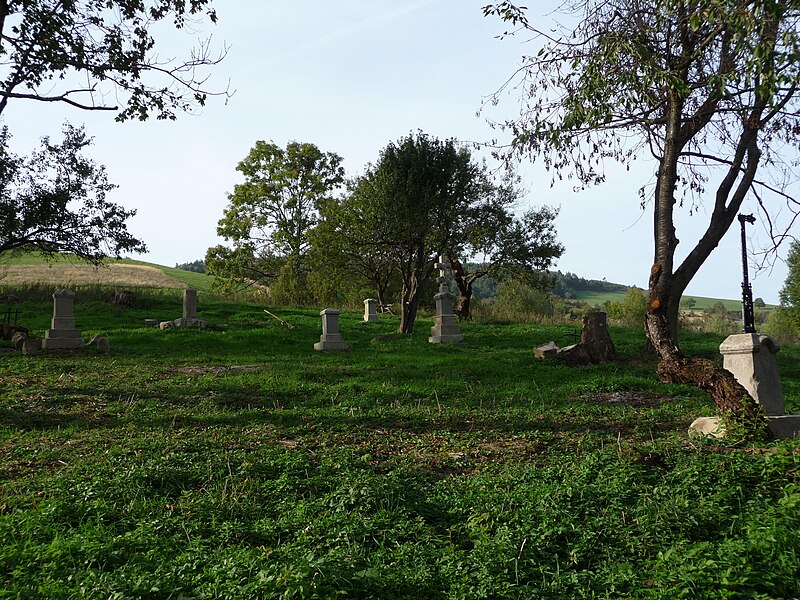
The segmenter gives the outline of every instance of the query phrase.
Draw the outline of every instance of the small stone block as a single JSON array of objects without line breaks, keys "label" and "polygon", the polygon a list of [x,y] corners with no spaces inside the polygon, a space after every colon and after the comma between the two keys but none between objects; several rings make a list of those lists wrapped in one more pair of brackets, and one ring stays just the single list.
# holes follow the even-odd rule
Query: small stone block
[{"label": "small stone block", "polygon": [[173,321],[163,321],[165,322],[160,322],[159,327],[159,329],[164,330],[171,328],[175,326]]},{"label": "small stone block", "polygon": [[716,439],[723,439],[726,433],[723,425],[718,417],[701,417],[694,420],[689,427],[688,432],[689,436],[707,436]]},{"label": "small stone block", "polygon": [[145,324],[145,328],[158,328],[159,326],[159,321],[156,319],[146,319],[144,320]]},{"label": "small stone block", "polygon": [[42,341],[38,339],[25,339],[23,343],[21,348],[23,355],[34,355],[38,353],[41,349],[42,345]]},{"label": "small stone block", "polygon": [[768,416],[768,428],[773,438],[778,439],[790,439],[800,435],[800,415],[782,415],[778,416]]},{"label": "small stone block", "polygon": [[555,357],[558,353],[559,349],[553,340],[534,349],[535,358],[542,359]]}]

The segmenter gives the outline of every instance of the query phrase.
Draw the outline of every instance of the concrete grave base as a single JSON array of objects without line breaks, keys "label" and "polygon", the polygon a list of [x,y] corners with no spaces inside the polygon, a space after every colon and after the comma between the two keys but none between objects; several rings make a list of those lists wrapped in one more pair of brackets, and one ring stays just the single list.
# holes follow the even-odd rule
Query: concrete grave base
[{"label": "concrete grave base", "polygon": [[[782,415],[778,416],[768,416],[768,429],[771,435],[775,439],[792,439],[800,434],[800,415]],[[688,432],[690,436],[708,436],[718,439],[723,439],[726,434],[724,427],[718,417],[701,417],[692,422],[689,428]]]}]

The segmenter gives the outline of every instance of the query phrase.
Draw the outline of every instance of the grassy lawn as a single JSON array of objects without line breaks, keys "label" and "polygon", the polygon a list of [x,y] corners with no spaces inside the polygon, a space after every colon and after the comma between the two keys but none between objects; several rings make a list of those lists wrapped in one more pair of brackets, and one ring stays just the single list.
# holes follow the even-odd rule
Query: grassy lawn
[{"label": "grassy lawn", "polygon": [[[554,338],[562,346],[576,326],[464,324],[465,344],[435,347],[426,341],[433,320],[419,319],[414,335],[378,342],[372,339],[395,329],[392,316],[367,325],[356,312],[342,312],[341,329],[352,350],[339,355],[314,352],[321,331],[318,309],[269,309],[295,327],[287,329],[257,306],[199,299],[198,316],[212,324],[207,331],[143,329],[143,319],[180,317],[180,289],[140,295],[134,309],[121,310],[81,297],[74,310],[85,337],[98,332],[111,337],[111,354],[2,354],[0,421],[0,598],[646,598],[800,598],[800,487],[796,441],[719,445],[688,440],[685,429],[694,417],[714,413],[709,400],[693,388],[660,384],[640,330],[610,328],[622,360],[616,363],[572,370],[554,361],[536,362],[531,348]],[[789,346],[778,354],[788,410],[800,412],[800,349]],[[48,327],[52,304],[46,300],[25,303],[21,321],[40,335]],[[691,353],[716,357],[719,336],[684,334],[684,348]]]}]

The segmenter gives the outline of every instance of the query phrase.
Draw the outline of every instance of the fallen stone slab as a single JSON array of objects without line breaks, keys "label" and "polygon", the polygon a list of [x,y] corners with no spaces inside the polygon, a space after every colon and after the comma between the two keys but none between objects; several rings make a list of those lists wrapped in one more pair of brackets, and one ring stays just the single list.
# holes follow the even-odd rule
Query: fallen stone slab
[{"label": "fallen stone slab", "polygon": [[545,344],[538,346],[534,349],[534,354],[536,358],[540,359],[551,358],[557,356],[559,349],[553,340]]},{"label": "fallen stone slab", "polygon": [[558,350],[557,357],[564,361],[566,365],[571,367],[582,366],[588,366],[594,363],[587,352],[581,344],[574,344]]}]

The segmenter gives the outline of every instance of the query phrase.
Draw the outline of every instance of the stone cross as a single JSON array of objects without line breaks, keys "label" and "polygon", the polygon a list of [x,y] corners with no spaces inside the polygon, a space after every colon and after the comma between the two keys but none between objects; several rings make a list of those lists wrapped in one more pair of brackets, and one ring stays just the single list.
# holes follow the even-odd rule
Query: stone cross
[{"label": "stone cross", "polygon": [[436,305],[435,324],[432,328],[428,343],[457,343],[463,341],[463,336],[459,327],[455,322],[455,318],[452,307],[452,296],[446,283],[446,270],[448,266],[444,261],[444,257],[440,255],[439,260],[434,266],[439,269],[439,277],[436,278],[439,283],[439,293],[434,296]]},{"label": "stone cross", "polygon": [[319,342],[314,344],[314,349],[320,351],[342,351],[349,349],[349,344],[342,339],[339,330],[339,319],[340,311],[336,309],[325,309],[320,312],[322,319],[322,334]]}]

